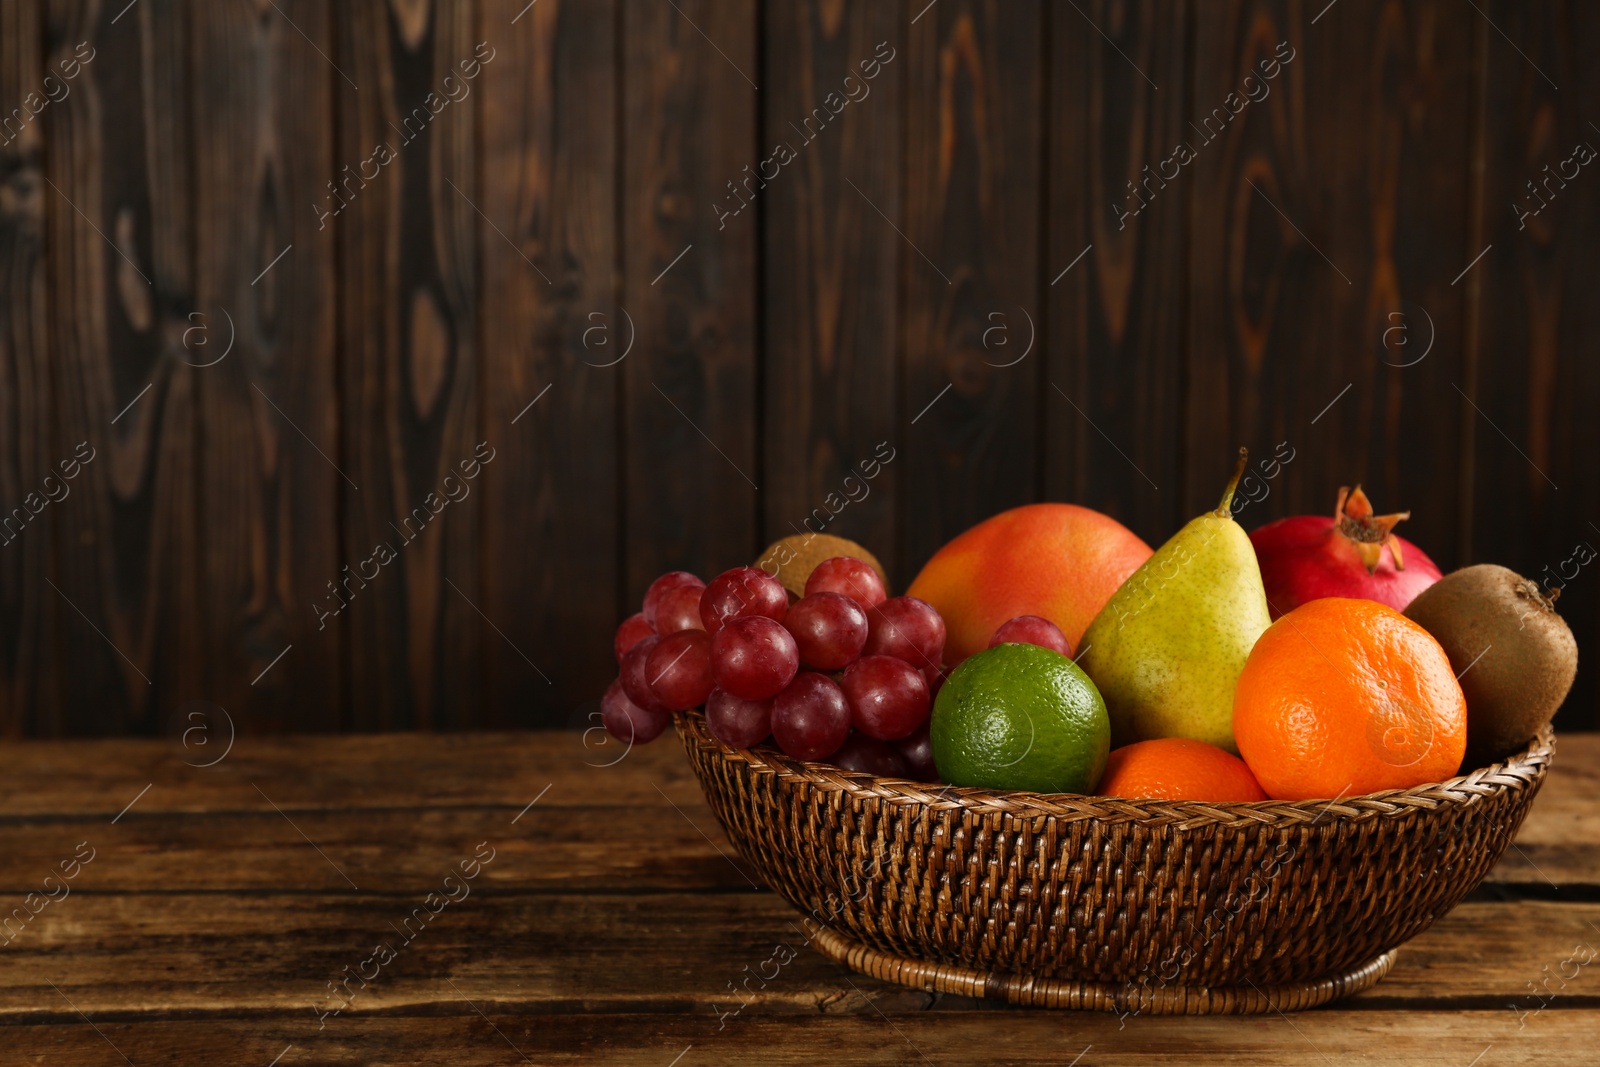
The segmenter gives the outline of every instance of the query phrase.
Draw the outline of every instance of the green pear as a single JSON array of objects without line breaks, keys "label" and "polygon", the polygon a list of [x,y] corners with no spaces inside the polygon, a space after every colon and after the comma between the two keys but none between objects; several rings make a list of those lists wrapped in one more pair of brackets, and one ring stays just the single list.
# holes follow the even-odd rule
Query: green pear
[{"label": "green pear", "polygon": [[1238,464],[1217,509],[1189,521],[1126,580],[1086,630],[1078,663],[1099,688],[1108,710],[1114,746],[1155,738],[1180,737],[1201,740],[1237,754],[1232,731],[1232,710],[1235,685],[1253,645],[1271,621],[1256,554],[1246,533],[1232,518],[1231,503],[1248,457],[1241,447]]}]

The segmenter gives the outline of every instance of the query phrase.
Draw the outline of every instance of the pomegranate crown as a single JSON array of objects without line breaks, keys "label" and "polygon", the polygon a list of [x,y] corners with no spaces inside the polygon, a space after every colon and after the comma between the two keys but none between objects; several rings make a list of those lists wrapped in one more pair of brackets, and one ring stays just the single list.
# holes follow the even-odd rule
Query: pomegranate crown
[{"label": "pomegranate crown", "polygon": [[1369,574],[1374,572],[1381,558],[1383,548],[1387,547],[1397,570],[1405,570],[1401,543],[1393,534],[1393,527],[1410,516],[1410,511],[1381,515],[1373,514],[1374,509],[1359,484],[1355,488],[1340,487],[1335,513],[1335,529],[1354,544]]}]

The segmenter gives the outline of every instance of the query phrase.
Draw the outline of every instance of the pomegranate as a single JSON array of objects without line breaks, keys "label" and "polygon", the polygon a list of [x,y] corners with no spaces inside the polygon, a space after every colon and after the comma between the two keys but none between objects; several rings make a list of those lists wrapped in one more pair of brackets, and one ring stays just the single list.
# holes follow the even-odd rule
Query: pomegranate
[{"label": "pomegranate", "polygon": [[1377,516],[1361,487],[1340,487],[1334,517],[1310,515],[1291,516],[1259,527],[1249,535],[1259,562],[1271,616],[1274,620],[1306,602],[1327,597],[1370,599],[1402,612],[1414,597],[1441,578],[1441,570],[1417,546],[1393,533],[1394,525],[1410,516],[1408,512]]}]

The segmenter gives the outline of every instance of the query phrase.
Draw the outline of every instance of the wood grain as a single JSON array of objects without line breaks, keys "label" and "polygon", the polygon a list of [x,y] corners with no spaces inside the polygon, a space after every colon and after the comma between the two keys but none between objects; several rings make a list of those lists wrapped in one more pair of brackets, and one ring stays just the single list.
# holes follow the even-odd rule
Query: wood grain
[{"label": "wood grain", "polygon": [[[1097,3],[1050,11],[1048,179],[1043,203],[1049,229],[1041,277],[1047,312],[1041,355],[1047,379],[1042,395],[1045,495],[1091,507],[1116,517],[1155,547],[1184,522],[1181,446],[1187,272],[1184,260],[1191,202],[1183,186],[1195,176],[1182,173],[1161,190],[1160,165],[1187,134],[1188,58],[1182,42],[1192,15],[1187,3],[1147,2],[1138,6]],[[1149,206],[1130,217],[1127,183],[1144,181],[1146,167],[1156,174]]]},{"label": "wood grain", "polygon": [[[227,1062],[522,1062],[666,1063],[685,1053],[710,1061],[887,1062],[967,1056],[981,1043],[984,1063],[1062,1062],[1063,1049],[1083,1062],[1327,1063],[1327,1058],[1462,1065],[1492,1046],[1500,1062],[1585,1063],[1600,995],[1565,963],[1600,936],[1600,850],[1555,894],[1532,900],[1506,884],[1482,890],[1402,949],[1399,966],[1376,988],[1332,1007],[1284,1018],[1156,1017],[1014,1011],[986,1001],[931,995],[854,975],[806,949],[789,904],[730,878],[731,865],[690,822],[711,818],[699,799],[683,794],[681,751],[669,744],[641,748],[604,771],[577,766],[573,733],[431,737],[410,735],[241,742],[240,751],[205,774],[182,766],[180,749],[154,741],[121,743],[130,765],[117,766],[112,742],[13,743],[0,802],[7,848],[0,852],[0,895],[21,902],[63,858],[95,848],[62,897],[7,931],[0,985],[0,1064],[42,1054],[71,1062],[189,1062],[227,1050]],[[1600,738],[1584,736],[1564,746],[1522,834],[1598,843],[1594,783],[1600,772]],[[113,823],[98,798],[150,776],[188,774],[155,787]],[[396,956],[348,997],[332,999],[328,985],[369,959],[382,941]],[[414,913],[438,889],[458,897],[422,925]],[[551,776],[536,805],[519,807],[528,772]],[[444,875],[472,856],[485,858],[472,879],[446,886]],[[763,980],[780,943],[795,955]],[[338,860],[360,886],[344,884],[328,862]],[[1528,990],[1548,981],[1543,1007]]]},{"label": "wood grain", "polygon": [[617,13],[612,3],[558,3],[546,0],[515,21],[497,8],[483,10],[484,32],[502,53],[479,77],[482,153],[480,243],[484,274],[479,319],[483,331],[485,435],[504,447],[480,479],[486,505],[483,525],[486,703],[482,724],[501,727],[529,722],[563,723],[572,709],[596,698],[614,664],[609,641],[594,639],[615,627],[620,596],[618,493],[620,458],[617,404],[624,368],[616,363],[635,339],[616,299]]},{"label": "wood grain", "polygon": [[[325,983],[386,943],[399,957],[338,1017],[341,1026],[363,1016],[430,1011],[451,993],[445,974],[463,996],[507,1013],[551,1016],[584,1013],[710,1018],[751,1000],[739,1017],[895,1012],[980,1010],[991,1016],[1001,1005],[966,997],[938,996],[849,973],[809,946],[800,913],[772,894],[606,893],[539,895],[500,892],[484,883],[499,870],[499,855],[471,882],[457,877],[449,889],[458,899],[433,915],[423,903],[462,858],[473,858],[476,841],[437,855],[427,881],[413,893],[286,895],[249,893],[134,895],[83,891],[48,906],[6,945],[13,964],[0,978],[0,1022],[36,1017],[52,998],[51,980],[92,1018],[129,1014],[133,990],[141,1014],[227,1016],[251,1013],[297,1019],[312,1002],[335,1008]],[[1590,923],[1600,918],[1600,904],[1572,905],[1465,903],[1405,947],[1396,968],[1376,987],[1337,1006],[1378,1019],[1386,1013],[1433,1008],[1499,1010],[1516,1031],[1511,1002],[1530,1012],[1539,1007],[1526,988],[1572,955],[1575,945],[1600,943]],[[1600,1010],[1600,986],[1581,968],[1555,1001],[1564,1009]],[[66,980],[48,978],[53,962],[70,953],[86,963]],[[270,914],[280,947],[261,953],[262,914]],[[97,856],[78,879],[84,882],[105,857]],[[671,974],[670,984],[640,979],[649,974]],[[1484,948],[1503,944],[1486,969]]]},{"label": "wood grain", "polygon": [[[240,732],[592,725],[613,627],[664,569],[717,573],[820,517],[883,556],[900,587],[947,538],[998,510],[1037,499],[1069,499],[1113,514],[1154,544],[1215,499],[1237,446],[1296,458],[1246,490],[1243,525],[1330,509],[1338,486],[1363,481],[1380,509],[1412,510],[1403,532],[1446,567],[1489,561],[1565,583],[1562,609],[1587,657],[1600,635],[1600,586],[1574,554],[1600,543],[1600,426],[1588,259],[1597,224],[1588,171],[1548,178],[1581,140],[1600,147],[1588,50],[1600,32],[1589,6],[1389,0],[1082,3],[780,4],[358,0],[354,3],[19,0],[0,13],[0,119],[87,41],[72,88],[0,148],[0,507],[16,507],[82,443],[97,456],[0,559],[0,735],[178,734],[198,700],[227,711]],[[1600,725],[1599,690],[1585,668],[1558,724],[1566,731]],[[870,94],[848,103],[846,75],[875,60]],[[1196,155],[1160,177],[1178,142]]]},{"label": "wood grain", "polygon": [[626,568],[622,609],[631,614],[652,579],[668,569],[686,569],[707,577],[755,559],[757,544],[756,497],[764,477],[757,458],[756,311],[757,229],[749,225],[719,229],[715,207],[730,182],[766,154],[757,139],[756,14],[753,6],[688,0],[627,8],[623,18],[622,304],[630,310],[638,341],[625,363],[624,405]]},{"label": "wood grain", "polygon": [[137,807],[112,827],[107,819],[8,827],[8,845],[16,849],[0,866],[0,884],[22,895],[80,842],[87,841],[100,855],[76,883],[83,892],[163,893],[179,885],[210,892],[423,893],[446,872],[437,869],[445,856],[471,853],[474,844],[490,838],[501,852],[489,881],[545,892],[607,892],[624,885],[629,891],[752,891],[747,868],[721,836],[714,818],[700,806],[677,813],[656,793],[637,802],[649,806],[649,815],[635,818],[632,805],[561,809],[536,805],[523,815],[521,805],[424,812],[413,809],[364,813],[308,811],[305,791],[264,785],[248,810],[194,817],[141,814]]},{"label": "wood grain", "polygon": [[825,531],[854,539],[878,552],[897,591],[912,577],[893,555],[897,540],[895,502],[899,477],[893,457],[905,442],[899,437],[897,352],[900,339],[897,277],[906,245],[876,212],[900,219],[905,56],[902,20],[894,5],[771,4],[766,5],[763,154],[718,198],[728,230],[741,234],[761,226],[765,239],[764,338],[764,450],[768,483],[763,493],[763,540]]},{"label": "wood grain", "polygon": [[[1483,132],[1485,158],[1500,162],[1483,170],[1480,229],[1486,253],[1461,284],[1471,284],[1480,301],[1478,355],[1474,382],[1457,399],[1472,430],[1465,452],[1474,472],[1470,554],[1463,562],[1494,562],[1563,589],[1558,608],[1590,656],[1600,627],[1600,570],[1581,562],[1600,548],[1596,500],[1600,498],[1600,473],[1589,459],[1600,449],[1600,421],[1594,418],[1594,398],[1600,395],[1600,367],[1584,353],[1586,340],[1600,327],[1580,251],[1600,235],[1596,168],[1569,162],[1580,143],[1600,152],[1600,133],[1583,101],[1593,99],[1600,77],[1578,42],[1600,29],[1591,5],[1561,4],[1530,8],[1496,3],[1484,12],[1522,51],[1485,25]],[[1600,721],[1593,671],[1583,670],[1557,722],[1569,728],[1593,729]]]},{"label": "wood grain", "polygon": [[[546,803],[557,806],[591,803],[600,798],[614,804],[659,803],[662,791],[676,803],[698,803],[701,793],[679,742],[670,734],[649,745],[621,746],[597,728],[581,732],[477,733],[418,737],[411,734],[355,734],[336,737],[241,737],[225,759],[208,768],[193,767],[194,753],[177,742],[121,739],[70,743],[31,742],[6,748],[14,756],[0,780],[0,811],[6,818],[72,814],[109,821],[149,785],[151,789],[136,806],[140,813],[264,809],[258,785],[286,811],[412,807],[419,781],[428,783],[429,806],[509,806],[513,815],[549,787]],[[67,780],[73,784],[68,795],[58,787]]]},{"label": "wood grain", "polygon": [[179,709],[178,737],[203,719],[188,718],[197,711],[215,718],[219,738],[226,728],[219,706],[237,731],[326,730],[339,725],[343,628],[320,629],[312,604],[328,595],[323,583],[339,571],[338,512],[341,475],[305,438],[331,449],[338,438],[335,360],[335,242],[313,209],[333,175],[334,84],[344,85],[325,62],[303,63],[306,44],[295,28],[327,43],[332,22],[318,4],[286,1],[264,11],[245,4],[198,4],[190,21],[193,77],[208,90],[193,97],[195,127],[206,131],[210,150],[196,154],[195,206],[196,292],[181,358],[197,367],[203,581],[207,627],[204,634],[205,698],[214,707]]},{"label": "wood grain", "polygon": [[358,728],[445,727],[475,722],[481,713],[483,637],[479,495],[469,493],[459,465],[493,459],[499,449],[481,433],[477,324],[481,217],[477,211],[477,99],[459,89],[460,64],[501,59],[493,42],[477,36],[477,3],[387,3],[366,0],[335,8],[340,117],[336,150],[339,214],[327,220],[339,240],[342,453],[332,458],[343,468],[343,558],[338,572],[323,579],[341,590],[319,589],[319,604],[346,606],[326,625],[343,629],[350,657],[347,724]]},{"label": "wood grain", "polygon": [[[430,856],[517,827],[499,870],[525,885],[558,890],[569,883],[596,886],[624,881],[640,890],[749,889],[742,865],[706,806],[679,744],[671,737],[618,754],[576,732],[419,737],[403,735],[240,741],[226,759],[205,770],[185,765],[191,754],[174,744],[157,742],[31,743],[11,747],[10,771],[0,785],[0,820],[7,847],[0,855],[0,888],[25,888],[33,872],[47,868],[85,837],[122,859],[91,869],[86,886],[112,891],[155,891],[181,884],[220,890],[294,885],[317,891],[347,884],[299,834],[308,834],[365,889],[395,892],[419,888]],[[1600,735],[1571,735],[1560,740],[1556,763],[1516,841],[1488,877],[1493,891],[1552,899],[1589,898],[1600,881],[1600,822],[1592,799],[1600,789]],[[417,800],[417,782],[429,783],[425,803]]]},{"label": "wood grain", "polygon": [[[1446,58],[1468,53],[1472,27],[1450,4],[1422,2],[1341,6],[1315,23],[1298,5],[1234,4],[1226,16],[1198,20],[1191,135],[1197,158],[1186,176],[1192,211],[1186,515],[1214,504],[1240,444],[1267,458],[1285,441],[1295,457],[1266,487],[1271,495],[1239,513],[1246,528],[1291,513],[1331,513],[1338,486],[1363,483],[1381,511],[1411,509],[1413,517],[1404,530],[1449,569],[1456,555],[1457,478],[1457,395],[1450,383],[1461,378],[1461,290],[1449,283],[1474,251],[1466,248],[1467,187],[1430,176],[1467,168],[1471,141],[1468,70]],[[1279,64],[1266,99],[1250,102],[1247,76],[1260,85],[1264,62]],[[1347,57],[1370,55],[1353,78]]]},{"label": "wood grain", "polygon": [[79,46],[88,42],[73,93],[48,111],[45,175],[52,200],[48,224],[51,287],[72,297],[52,304],[53,335],[57,351],[52,462],[88,457],[61,512],[57,577],[64,665],[62,730],[67,733],[158,732],[165,712],[201,692],[203,619],[198,561],[196,371],[178,358],[193,301],[193,194],[190,177],[188,33],[176,0],[151,0],[117,21],[97,3],[57,2],[48,6],[47,57],[51,62],[77,56]]},{"label": "wood grain", "polygon": [[57,69],[45,67],[42,9],[38,3],[18,3],[0,9],[0,101],[17,101],[16,109],[0,115],[0,231],[0,375],[0,591],[0,734],[11,737],[61,732],[59,618],[60,599],[44,580],[52,571],[56,520],[47,492],[66,505],[71,491],[52,455],[52,350],[46,251],[47,186],[43,179],[43,133],[38,120],[72,84]]},{"label": "wood grain", "polygon": [[1041,4],[956,0],[935,5],[908,27],[904,57],[907,90],[905,219],[881,223],[900,226],[910,247],[900,258],[905,306],[904,391],[903,556],[914,573],[943,542],[991,514],[1037,497],[1040,435],[1037,415],[1042,359],[1021,356],[1043,317],[1038,288],[1041,246],[1036,220],[1042,181],[1040,104],[1043,96]]},{"label": "wood grain", "polygon": [[1113,1015],[1063,1018],[1048,1012],[914,1012],[836,1017],[825,1010],[810,1018],[740,1018],[719,1032],[716,1018],[600,1015],[531,1018],[497,1012],[493,1005],[440,997],[438,1015],[341,1019],[319,1033],[310,1011],[289,1020],[97,1020],[101,1035],[74,1015],[57,1025],[10,1026],[12,1064],[64,1059],[88,1067],[126,1067],[125,1054],[138,1063],[181,1063],[216,1055],[221,1048],[245,1063],[267,1063],[293,1045],[282,1063],[313,1066],[379,1063],[419,1067],[444,1062],[470,1067],[524,1063],[659,1067],[685,1051],[698,1065],[741,1067],[755,1060],[780,1067],[835,1060],[868,1066],[966,1061],[979,1048],[986,1064],[1059,1066],[1090,1049],[1079,1064],[1101,1067],[1164,1067],[1216,1060],[1244,1067],[1320,1067],[1368,1055],[1383,1063],[1462,1065],[1493,1043],[1500,1064],[1584,1067],[1592,1061],[1592,1012],[1547,1010],[1528,1035],[1507,1035],[1507,1011],[1420,1011],[1379,1016],[1334,1008],[1296,1016],[1242,1021],[1226,1017],[1153,1017],[1122,1021]]}]

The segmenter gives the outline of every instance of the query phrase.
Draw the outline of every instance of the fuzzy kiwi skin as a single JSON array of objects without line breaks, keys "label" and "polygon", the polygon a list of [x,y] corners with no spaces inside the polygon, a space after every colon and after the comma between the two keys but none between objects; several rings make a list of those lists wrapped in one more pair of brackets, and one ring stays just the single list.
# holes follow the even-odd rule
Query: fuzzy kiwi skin
[{"label": "fuzzy kiwi skin", "polygon": [[823,533],[807,533],[783,538],[769,545],[753,565],[773,574],[795,598],[802,597],[807,579],[818,564],[830,558],[849,557],[864,561],[877,572],[886,589],[890,588],[885,570],[876,557],[862,546],[848,539]]},{"label": "fuzzy kiwi skin", "polygon": [[1463,568],[1447,575],[1417,597],[1403,612],[1439,640],[1459,678],[1468,708],[1468,742],[1464,770],[1490,765],[1518,752],[1557,711],[1573,684],[1577,665],[1577,647],[1571,631],[1535,583],[1504,567],[1486,564]]}]

